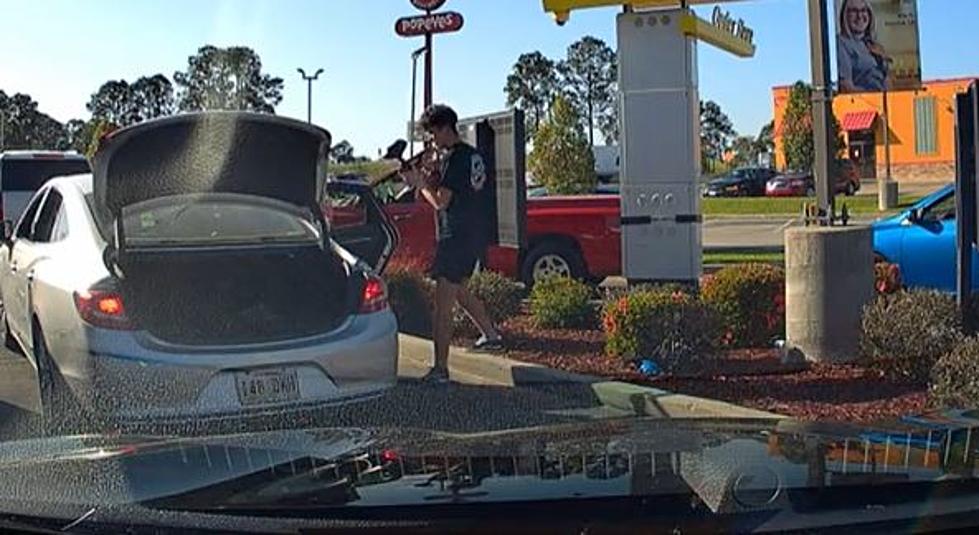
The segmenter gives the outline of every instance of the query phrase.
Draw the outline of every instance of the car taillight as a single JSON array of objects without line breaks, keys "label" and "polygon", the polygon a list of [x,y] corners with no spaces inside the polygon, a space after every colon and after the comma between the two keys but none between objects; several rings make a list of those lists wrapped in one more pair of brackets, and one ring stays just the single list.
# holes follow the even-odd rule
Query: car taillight
[{"label": "car taillight", "polygon": [[372,275],[367,277],[363,288],[360,309],[360,313],[364,314],[378,312],[388,308],[387,292],[384,282],[378,277]]},{"label": "car taillight", "polygon": [[123,330],[130,330],[135,327],[127,314],[125,305],[122,297],[118,292],[93,289],[74,293],[74,298],[77,310],[83,320],[93,326],[110,329]]}]

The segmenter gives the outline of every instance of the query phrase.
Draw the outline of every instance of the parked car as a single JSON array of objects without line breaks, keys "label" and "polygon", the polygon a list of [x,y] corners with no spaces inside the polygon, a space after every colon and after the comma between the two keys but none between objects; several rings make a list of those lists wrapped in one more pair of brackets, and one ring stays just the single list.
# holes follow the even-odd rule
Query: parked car
[{"label": "parked car", "polygon": [[[7,345],[22,351],[36,369],[44,414],[72,418],[82,410],[122,419],[175,415],[218,415],[293,407],[303,403],[347,400],[377,394],[395,383],[398,351],[396,320],[387,303],[385,286],[378,275],[395,244],[395,233],[363,184],[333,183],[324,189],[322,178],[331,138],[326,131],[304,123],[269,115],[235,112],[213,112],[172,116],[119,130],[107,139],[94,159],[94,173],[50,180],[34,195],[15,228],[5,223],[5,243],[0,259],[3,328]],[[364,224],[331,234],[318,208],[324,191],[361,195],[369,209]]]},{"label": "parked car", "polygon": [[[949,184],[930,194],[899,214],[877,221],[872,226],[874,251],[878,260],[893,263],[899,266],[903,283],[908,286],[928,288],[949,292],[954,291],[956,287],[956,214],[954,185]],[[973,266],[972,279],[974,285],[979,284],[979,253],[973,250]]]},{"label": "parked car", "polygon": [[72,152],[40,151],[7,151],[0,154],[0,220],[7,219],[14,221],[18,219],[31,198],[40,187],[51,178],[89,172],[89,161],[82,155]]},{"label": "parked car", "polygon": [[[784,174],[778,175],[767,182],[764,195],[774,197],[791,197],[814,196],[816,192],[813,174],[807,171],[801,172],[790,171]],[[852,165],[843,165],[841,172],[837,175],[834,193],[840,195],[853,196],[860,188],[860,181]]]},{"label": "parked car", "polygon": [[703,189],[703,197],[725,197],[760,196],[765,194],[765,183],[777,174],[773,169],[753,167],[736,169],[727,175],[709,181]]}]

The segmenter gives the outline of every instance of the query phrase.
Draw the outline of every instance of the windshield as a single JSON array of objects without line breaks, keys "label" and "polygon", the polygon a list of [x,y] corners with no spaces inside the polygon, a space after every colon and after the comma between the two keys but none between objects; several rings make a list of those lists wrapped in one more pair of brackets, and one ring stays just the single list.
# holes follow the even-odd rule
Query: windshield
[{"label": "windshield", "polygon": [[316,241],[318,232],[309,219],[309,215],[289,204],[271,199],[242,195],[225,195],[213,194],[206,196],[188,196],[164,197],[128,206],[123,209],[123,225],[126,243],[133,245],[196,244],[243,244],[276,241]]},{"label": "windshield", "polygon": [[0,417],[0,530],[104,532],[223,530],[238,533],[354,528],[432,528],[433,532],[764,532],[880,528],[898,532],[979,525],[979,233],[974,152],[979,66],[975,48],[976,0],[310,0],[0,1]]}]

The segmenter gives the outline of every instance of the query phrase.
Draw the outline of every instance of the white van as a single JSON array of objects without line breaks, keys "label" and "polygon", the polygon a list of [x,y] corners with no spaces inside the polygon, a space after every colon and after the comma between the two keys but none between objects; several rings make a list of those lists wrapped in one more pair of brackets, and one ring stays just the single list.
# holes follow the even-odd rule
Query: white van
[{"label": "white van", "polygon": [[8,151],[0,153],[0,213],[0,221],[9,220],[16,223],[35,192],[52,177],[90,173],[88,160],[82,155],[75,152],[33,151]]}]

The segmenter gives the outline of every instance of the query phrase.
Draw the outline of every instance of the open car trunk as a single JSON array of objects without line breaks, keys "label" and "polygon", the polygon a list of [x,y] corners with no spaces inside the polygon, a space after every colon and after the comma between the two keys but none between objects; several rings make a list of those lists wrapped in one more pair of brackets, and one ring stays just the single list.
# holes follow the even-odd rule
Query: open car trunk
[{"label": "open car trunk", "polygon": [[331,250],[312,245],[303,246],[251,248],[237,250],[132,252],[119,264],[121,288],[129,313],[139,328],[168,343],[210,346],[274,342],[325,333],[335,329],[356,309],[362,283],[348,280],[349,276],[343,262]]}]

